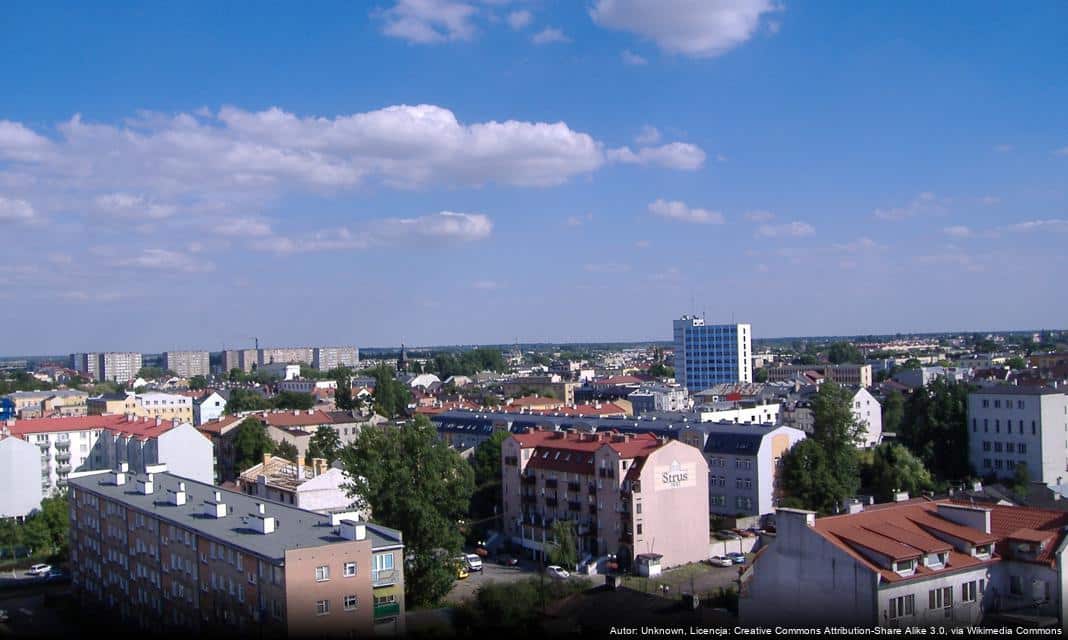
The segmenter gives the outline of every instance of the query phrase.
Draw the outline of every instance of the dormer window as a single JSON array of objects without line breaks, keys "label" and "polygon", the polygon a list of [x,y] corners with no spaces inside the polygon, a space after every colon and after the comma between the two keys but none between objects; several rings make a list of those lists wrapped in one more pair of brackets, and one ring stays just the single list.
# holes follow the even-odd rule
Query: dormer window
[{"label": "dormer window", "polygon": [[975,547],[974,552],[975,557],[983,559],[990,559],[992,549],[990,543],[985,545],[979,545]]},{"label": "dormer window", "polygon": [[913,558],[908,560],[896,561],[893,566],[893,570],[900,575],[905,576],[910,576],[915,572],[916,562]]},{"label": "dormer window", "polygon": [[948,552],[929,553],[925,558],[925,567],[932,569],[940,569],[944,567],[948,560]]}]

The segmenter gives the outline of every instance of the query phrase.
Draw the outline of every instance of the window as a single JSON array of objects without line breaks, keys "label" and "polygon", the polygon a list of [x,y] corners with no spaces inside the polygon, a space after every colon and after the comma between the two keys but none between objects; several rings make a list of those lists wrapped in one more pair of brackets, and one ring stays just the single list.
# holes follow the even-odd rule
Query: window
[{"label": "window", "polygon": [[329,613],[329,600],[319,600],[316,605],[317,609],[317,615],[325,615]]},{"label": "window", "polygon": [[351,611],[356,609],[357,605],[357,595],[347,595],[344,599],[344,609],[347,611]]},{"label": "window", "polygon": [[952,598],[953,590],[950,586],[945,588],[936,589],[929,591],[929,609],[948,608],[952,607]]},{"label": "window", "polygon": [[642,512],[642,503],[638,502],[637,501],[635,508],[635,510],[636,514],[640,515]]},{"label": "window", "polygon": [[636,524],[636,535],[642,535],[642,532],[643,528],[641,523]]},{"label": "window", "polygon": [[977,593],[976,588],[976,581],[971,581],[961,585],[961,602],[975,602]]},{"label": "window", "polygon": [[316,568],[315,574],[315,578],[317,582],[329,581],[329,567],[324,565]]},{"label": "window", "polygon": [[356,575],[357,571],[356,562],[346,562],[343,569],[344,577],[352,577]]},{"label": "window", "polygon": [[982,445],[984,453],[985,452],[989,452],[991,449],[991,445],[990,441],[983,441]]},{"label": "window", "polygon": [[889,616],[891,619],[898,618],[908,615],[914,615],[915,609],[915,595],[908,595],[890,599],[889,604]]},{"label": "window", "polygon": [[1022,580],[1020,576],[1010,576],[1010,593],[1017,595],[1022,595],[1023,591]]}]

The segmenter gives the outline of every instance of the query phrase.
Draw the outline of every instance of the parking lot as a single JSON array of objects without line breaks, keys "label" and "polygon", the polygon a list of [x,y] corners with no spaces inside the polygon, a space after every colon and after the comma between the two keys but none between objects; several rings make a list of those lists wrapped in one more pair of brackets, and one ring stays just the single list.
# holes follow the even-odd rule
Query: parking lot
[{"label": "parking lot", "polygon": [[724,588],[737,588],[741,565],[729,567],[717,567],[702,563],[694,563],[666,571],[659,576],[649,578],[629,576],[624,579],[625,586],[635,590],[658,595],[668,598],[681,598],[681,594],[694,592],[702,596],[715,593]]},{"label": "parking lot", "polygon": [[[491,582],[514,582],[539,575],[536,566],[522,561],[518,566],[502,566],[492,559],[484,562],[482,572],[472,571],[468,578],[457,580],[454,584],[452,589],[445,599],[446,603],[457,604],[472,597],[481,585]],[[546,576],[546,580],[554,579]]]}]

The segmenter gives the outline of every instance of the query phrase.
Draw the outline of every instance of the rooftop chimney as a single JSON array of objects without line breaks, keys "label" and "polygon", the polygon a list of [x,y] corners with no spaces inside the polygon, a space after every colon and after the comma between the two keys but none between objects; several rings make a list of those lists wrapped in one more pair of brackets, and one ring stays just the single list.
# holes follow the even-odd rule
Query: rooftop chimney
[{"label": "rooftop chimney", "polygon": [[215,518],[222,518],[226,515],[227,509],[226,505],[222,501],[222,496],[220,491],[215,491],[213,500],[204,500],[204,515]]},{"label": "rooftop chimney", "polygon": [[908,501],[910,497],[908,491],[900,491],[894,494],[894,502],[901,502]]},{"label": "rooftop chimney", "polygon": [[152,495],[154,492],[154,475],[150,473],[143,478],[138,478],[138,492],[144,495]]},{"label": "rooftop chimney", "polygon": [[126,473],[121,469],[127,465],[124,462],[120,467],[120,469],[113,472],[113,478],[115,486],[124,486],[126,482]]},{"label": "rooftop chimney", "polygon": [[262,463],[265,468],[269,462],[270,462],[272,458],[272,454],[268,453],[264,453],[263,455],[263,459]]},{"label": "rooftop chimney", "polygon": [[260,533],[266,535],[270,534],[274,532],[276,523],[274,517],[266,515],[264,503],[257,503],[257,512],[250,514],[255,529]]},{"label": "rooftop chimney", "polygon": [[156,416],[155,419],[155,424],[157,427],[162,425],[162,419],[160,416]]},{"label": "rooftop chimney", "polygon": [[186,486],[184,482],[179,482],[177,490],[170,491],[171,503],[176,506],[181,506],[185,505],[187,496],[186,491]]},{"label": "rooftop chimney", "polygon": [[357,523],[355,520],[343,520],[340,525],[340,536],[348,540],[360,541],[366,539],[366,524]]},{"label": "rooftop chimney", "polygon": [[937,513],[940,517],[960,525],[979,530],[987,534],[991,534],[991,510],[985,508],[954,504],[940,503],[937,507]]},{"label": "rooftop chimney", "polygon": [[[304,479],[305,475],[305,457],[298,454],[296,463],[297,471],[296,473],[298,481]],[[313,469],[313,475],[314,473],[314,467]]]}]

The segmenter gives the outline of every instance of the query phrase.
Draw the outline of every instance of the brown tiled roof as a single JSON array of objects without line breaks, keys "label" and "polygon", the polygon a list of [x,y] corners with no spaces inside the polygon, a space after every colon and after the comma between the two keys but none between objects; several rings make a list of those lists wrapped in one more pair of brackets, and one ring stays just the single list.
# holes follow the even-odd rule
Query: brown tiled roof
[{"label": "brown tiled roof", "polygon": [[269,425],[282,428],[300,426],[315,426],[319,425],[332,424],[332,420],[325,412],[319,410],[299,411],[295,416],[293,411],[277,412],[269,412],[261,415],[261,419]]},{"label": "brown tiled roof", "polygon": [[873,551],[897,561],[923,557],[923,552],[916,548],[888,537],[884,536],[862,527],[841,527],[834,531],[833,535],[846,542]]},{"label": "brown tiled roof", "polygon": [[216,435],[220,435],[224,429],[240,421],[244,420],[245,416],[228,416],[204,423],[197,427],[201,432]]}]

